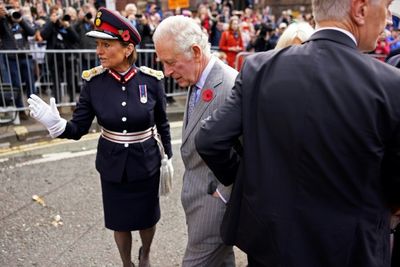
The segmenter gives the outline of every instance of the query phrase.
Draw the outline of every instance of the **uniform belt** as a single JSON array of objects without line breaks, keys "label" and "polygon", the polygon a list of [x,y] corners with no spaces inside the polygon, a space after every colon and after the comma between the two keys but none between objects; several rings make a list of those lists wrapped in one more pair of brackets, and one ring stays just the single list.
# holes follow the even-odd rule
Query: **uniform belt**
[{"label": "uniform belt", "polygon": [[158,134],[157,133],[156,126],[154,126],[144,131],[124,133],[111,131],[106,129],[103,127],[101,130],[101,136],[106,139],[112,142],[116,143],[125,144],[138,143],[143,142]]}]

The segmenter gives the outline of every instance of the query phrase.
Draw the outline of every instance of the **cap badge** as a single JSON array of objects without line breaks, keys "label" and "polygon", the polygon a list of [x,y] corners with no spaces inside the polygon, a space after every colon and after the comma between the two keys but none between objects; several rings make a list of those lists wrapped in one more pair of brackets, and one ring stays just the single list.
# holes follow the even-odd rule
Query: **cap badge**
[{"label": "cap badge", "polygon": [[144,104],[147,103],[147,85],[143,84],[145,85],[139,85],[139,92],[140,98],[140,102]]},{"label": "cap badge", "polygon": [[100,18],[98,18],[95,20],[95,24],[98,28],[100,26],[102,22]]},{"label": "cap badge", "polygon": [[97,12],[96,16],[97,18],[101,17],[102,13],[100,10],[99,12]]}]

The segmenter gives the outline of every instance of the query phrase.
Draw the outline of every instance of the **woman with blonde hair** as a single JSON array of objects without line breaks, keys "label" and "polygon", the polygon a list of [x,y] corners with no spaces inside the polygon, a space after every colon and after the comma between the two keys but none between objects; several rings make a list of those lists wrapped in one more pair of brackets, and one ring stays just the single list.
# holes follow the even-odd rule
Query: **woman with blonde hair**
[{"label": "woman with blonde hair", "polygon": [[295,22],[291,24],[284,30],[284,31],[279,39],[275,48],[276,49],[281,49],[291,45],[296,45],[300,44],[304,42],[313,34],[314,30],[309,23],[305,22]]}]

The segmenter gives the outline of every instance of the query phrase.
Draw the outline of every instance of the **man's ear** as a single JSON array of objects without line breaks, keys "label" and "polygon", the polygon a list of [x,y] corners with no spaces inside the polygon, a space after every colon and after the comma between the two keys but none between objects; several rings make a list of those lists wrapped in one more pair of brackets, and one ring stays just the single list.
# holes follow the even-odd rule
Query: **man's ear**
[{"label": "man's ear", "polygon": [[193,57],[196,61],[199,60],[199,62],[202,56],[202,50],[199,45],[195,44],[193,46],[192,44]]},{"label": "man's ear", "polygon": [[365,19],[369,11],[369,2],[371,1],[365,0],[352,0],[351,3],[350,15],[352,20],[357,26],[361,26],[365,24]]}]

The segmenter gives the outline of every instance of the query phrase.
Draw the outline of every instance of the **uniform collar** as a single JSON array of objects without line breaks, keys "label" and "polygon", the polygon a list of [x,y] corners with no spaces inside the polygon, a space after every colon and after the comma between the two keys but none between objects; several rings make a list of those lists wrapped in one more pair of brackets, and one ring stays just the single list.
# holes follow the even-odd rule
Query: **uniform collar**
[{"label": "uniform collar", "polygon": [[109,69],[108,73],[116,80],[121,83],[126,83],[134,77],[137,72],[137,68],[133,66],[123,75],[111,69]]}]

